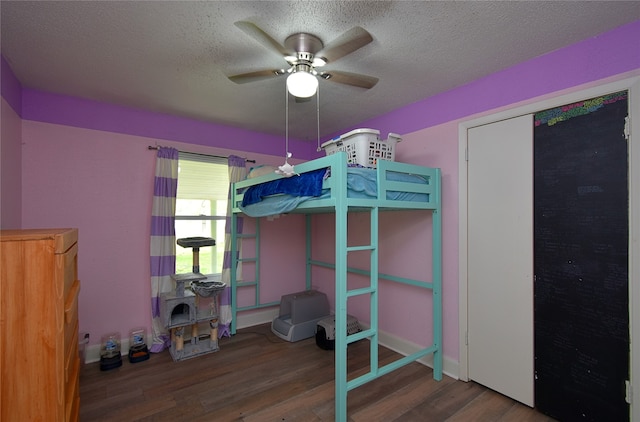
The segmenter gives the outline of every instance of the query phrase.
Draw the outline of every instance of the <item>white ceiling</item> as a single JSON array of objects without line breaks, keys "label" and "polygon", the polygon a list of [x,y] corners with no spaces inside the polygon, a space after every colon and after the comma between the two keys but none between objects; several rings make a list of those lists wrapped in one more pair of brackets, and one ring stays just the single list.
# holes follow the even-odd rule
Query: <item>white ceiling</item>
[{"label": "white ceiling", "polygon": [[[320,79],[320,107],[321,135],[325,136],[406,105],[469,82],[518,63],[602,33],[640,18],[640,1],[122,1],[0,1],[1,26],[1,52],[24,87],[223,124],[278,135],[285,134],[285,76],[246,84],[234,84],[226,76],[263,69],[287,67],[285,60],[233,25],[237,21],[252,21],[280,43],[291,33],[308,32],[317,36],[326,44],[356,25],[370,31],[374,42],[326,66],[326,70],[340,70],[379,77],[379,83],[369,91]],[[303,103],[289,102],[289,137],[316,141],[316,99]]]}]

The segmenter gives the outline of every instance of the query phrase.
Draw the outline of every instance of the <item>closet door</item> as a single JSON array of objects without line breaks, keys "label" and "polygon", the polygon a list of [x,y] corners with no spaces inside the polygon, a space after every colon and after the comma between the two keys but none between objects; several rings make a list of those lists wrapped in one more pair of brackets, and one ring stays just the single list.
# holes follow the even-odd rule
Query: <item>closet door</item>
[{"label": "closet door", "polygon": [[530,406],[534,405],[533,334],[533,154],[532,150],[533,124],[532,114],[470,129],[468,136],[468,378]]}]

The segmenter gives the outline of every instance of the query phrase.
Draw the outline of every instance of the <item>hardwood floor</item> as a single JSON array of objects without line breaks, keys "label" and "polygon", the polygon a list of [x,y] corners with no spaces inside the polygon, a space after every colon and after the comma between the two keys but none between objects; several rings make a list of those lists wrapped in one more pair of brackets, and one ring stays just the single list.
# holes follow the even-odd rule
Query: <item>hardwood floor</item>
[{"label": "hardwood floor", "polygon": [[[220,340],[221,351],[174,363],[168,352],[152,354],[149,360],[132,364],[124,356],[121,368],[101,372],[98,363],[84,365],[80,381],[81,404],[80,417],[82,422],[99,421],[241,421],[249,422],[280,421],[334,421],[334,377],[333,352],[317,348],[314,338],[294,343],[285,342],[271,333],[269,324],[237,331],[234,337]],[[549,421],[553,420],[527,407],[475,383],[457,381],[445,376],[441,382],[433,380],[431,369],[418,363],[412,363],[348,393],[348,416],[350,421],[519,421]],[[369,369],[369,341],[363,340],[348,347],[348,368],[350,374],[363,373]],[[385,348],[379,348],[380,363],[396,360],[399,355]]]}]

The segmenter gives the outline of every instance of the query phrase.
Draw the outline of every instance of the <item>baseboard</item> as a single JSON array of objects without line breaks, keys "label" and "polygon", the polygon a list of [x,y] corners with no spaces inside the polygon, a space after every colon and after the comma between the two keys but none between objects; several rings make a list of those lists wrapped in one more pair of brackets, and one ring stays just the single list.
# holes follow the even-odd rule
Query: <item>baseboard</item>
[{"label": "baseboard", "polygon": [[258,310],[250,311],[245,311],[237,315],[237,329],[246,328],[267,323],[271,323],[275,318],[279,316],[279,307],[271,307]]},{"label": "baseboard", "polygon": [[[379,344],[405,356],[415,353],[424,348],[416,344],[383,331],[379,331],[378,336]],[[454,379],[459,379],[459,363],[443,355],[443,373],[448,376]],[[432,354],[418,360],[418,362],[433,369],[433,358]],[[367,324],[359,323],[365,329],[369,328]]]},{"label": "baseboard", "polygon": [[100,360],[100,350],[101,346],[102,345],[99,344],[95,345],[89,345],[85,347],[85,364],[97,362]]}]

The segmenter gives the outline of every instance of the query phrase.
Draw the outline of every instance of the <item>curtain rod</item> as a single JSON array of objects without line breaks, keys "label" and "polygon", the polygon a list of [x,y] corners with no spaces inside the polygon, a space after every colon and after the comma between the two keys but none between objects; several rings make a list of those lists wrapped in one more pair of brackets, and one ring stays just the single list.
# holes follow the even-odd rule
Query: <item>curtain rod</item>
[{"label": "curtain rod", "polygon": [[[228,159],[228,156],[222,156],[209,154],[197,153],[182,151],[179,150],[179,152],[197,155],[208,157],[223,158]],[[157,150],[159,146],[148,146],[149,151],[150,150]],[[255,160],[246,159],[245,157],[245,162],[253,163],[257,163],[256,162]]]}]

